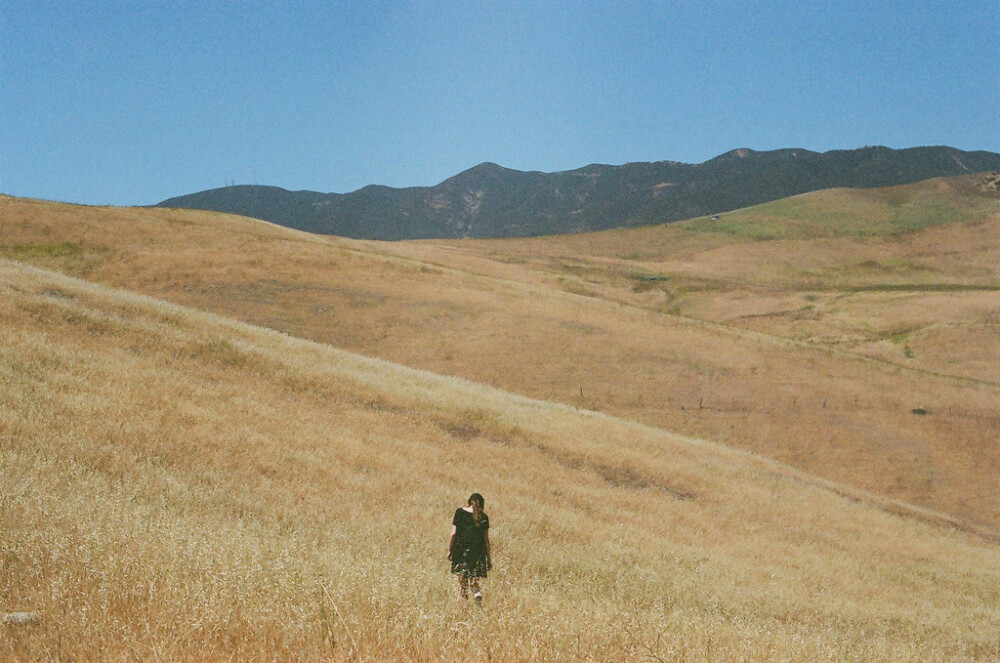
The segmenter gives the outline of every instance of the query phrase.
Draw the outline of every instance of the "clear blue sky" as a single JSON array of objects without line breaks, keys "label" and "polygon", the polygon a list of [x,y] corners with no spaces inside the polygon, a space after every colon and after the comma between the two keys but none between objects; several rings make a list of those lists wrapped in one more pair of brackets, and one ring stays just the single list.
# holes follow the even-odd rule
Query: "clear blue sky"
[{"label": "clear blue sky", "polygon": [[520,170],[560,171],[595,163],[666,160],[698,163],[734,148],[770,149],[796,147],[822,151],[878,144],[899,148],[933,144],[1000,152],[1000,2],[994,0],[807,2],[517,2],[347,2],[239,0],[0,0],[0,193],[91,204],[143,204],[236,182],[343,193],[374,183],[398,187],[432,185],[486,160]]}]

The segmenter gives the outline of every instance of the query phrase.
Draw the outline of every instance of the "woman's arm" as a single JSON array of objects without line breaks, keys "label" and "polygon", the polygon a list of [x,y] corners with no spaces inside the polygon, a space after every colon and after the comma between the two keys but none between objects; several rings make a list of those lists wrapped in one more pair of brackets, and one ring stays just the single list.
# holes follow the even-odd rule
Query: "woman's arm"
[{"label": "woman's arm", "polygon": [[487,565],[487,569],[492,569],[491,552],[489,536],[489,532],[487,529],[485,533],[485,548]]},{"label": "woman's arm", "polygon": [[451,529],[449,540],[447,560],[452,560],[452,555],[457,528],[454,524]]}]

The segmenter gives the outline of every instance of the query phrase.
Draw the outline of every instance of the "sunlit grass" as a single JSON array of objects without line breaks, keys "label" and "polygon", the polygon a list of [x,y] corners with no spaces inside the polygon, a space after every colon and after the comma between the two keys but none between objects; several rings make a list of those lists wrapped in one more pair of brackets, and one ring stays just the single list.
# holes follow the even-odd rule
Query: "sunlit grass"
[{"label": "sunlit grass", "polygon": [[[3,627],[0,659],[23,661],[275,661],[536,661],[567,660],[928,661],[993,660],[1000,652],[1000,553],[995,543],[933,523],[914,509],[893,517],[871,497],[826,485],[752,456],[601,415],[524,398],[458,379],[444,378],[6,262],[0,262],[0,508],[3,611],[35,611],[35,625]],[[451,513],[473,489],[486,495],[496,559],[483,612],[460,610],[444,556]]]},{"label": "sunlit grass", "polygon": [[951,224],[977,218],[995,208],[989,198],[963,196],[931,189],[910,186],[887,189],[857,190],[835,190],[796,196],[684,224],[682,228],[691,233],[720,233],[736,239],[755,241],[831,238],[874,238],[915,232],[934,226]]},{"label": "sunlit grass", "polygon": [[[874,191],[834,190],[780,202],[791,215],[767,217],[761,207],[736,213],[753,223],[778,223],[804,233],[803,238],[751,241],[698,227],[707,220],[575,236],[495,241],[360,242],[301,233],[244,218],[189,210],[95,208],[0,197],[0,251],[17,251],[19,260],[375,357],[608,414],[759,453],[829,479],[932,509],[993,529],[1000,527],[1000,494],[995,489],[996,413],[1000,407],[1000,336],[996,333],[1000,199],[960,177]],[[936,205],[960,209],[964,219],[911,232],[880,234],[894,208],[917,214]],[[224,339],[204,338],[182,354],[258,371],[267,368]],[[76,309],[59,314],[98,338],[108,332],[108,321]],[[842,224],[872,228],[869,234],[823,234],[819,217],[840,214]],[[914,330],[904,344],[891,341],[899,329]],[[928,408],[932,417],[913,417],[914,408]]]}]

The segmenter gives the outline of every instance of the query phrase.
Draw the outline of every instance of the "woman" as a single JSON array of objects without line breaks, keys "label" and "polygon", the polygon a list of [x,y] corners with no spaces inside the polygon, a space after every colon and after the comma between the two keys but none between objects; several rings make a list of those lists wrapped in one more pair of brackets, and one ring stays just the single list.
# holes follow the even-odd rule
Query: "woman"
[{"label": "woman", "polygon": [[451,573],[458,575],[460,603],[465,606],[471,588],[477,605],[482,606],[482,595],[478,579],[487,577],[487,573],[492,567],[489,537],[489,518],[484,512],[484,499],[479,493],[474,493],[468,499],[467,506],[456,510],[450,536],[448,558],[451,562]]}]

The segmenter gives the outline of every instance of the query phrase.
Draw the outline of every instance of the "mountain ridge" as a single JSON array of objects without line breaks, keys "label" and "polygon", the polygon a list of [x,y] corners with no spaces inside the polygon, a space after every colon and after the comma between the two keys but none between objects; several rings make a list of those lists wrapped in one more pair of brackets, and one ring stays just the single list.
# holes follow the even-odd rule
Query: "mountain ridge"
[{"label": "mountain ridge", "polygon": [[737,148],[695,165],[675,161],[633,162],[620,165],[590,164],[577,169],[550,173],[509,169],[492,162],[482,162],[433,186],[397,188],[372,184],[350,193],[324,193],[260,185],[236,185],[167,199],[154,206],[235,213],[314,233],[381,240],[525,237],[644,226],[721,213],[802,193],[829,188],[867,188],[906,184],[932,178],[1000,169],[1000,154],[983,151],[968,152],[945,146],[894,149],[878,145],[851,150],[836,150],[820,153],[798,147],[761,151]]}]

